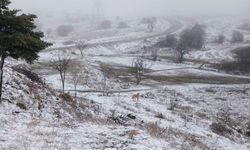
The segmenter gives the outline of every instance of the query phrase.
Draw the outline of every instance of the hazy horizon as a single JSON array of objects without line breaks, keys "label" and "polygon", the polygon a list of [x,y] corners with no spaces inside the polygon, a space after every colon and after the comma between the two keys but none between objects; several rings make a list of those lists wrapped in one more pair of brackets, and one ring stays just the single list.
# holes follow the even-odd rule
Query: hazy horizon
[{"label": "hazy horizon", "polygon": [[[208,0],[210,1],[204,0],[101,0],[101,13],[107,16],[156,16],[179,15],[197,16],[202,15],[233,15],[246,14],[250,9],[250,2],[247,0]],[[57,13],[61,14],[70,13],[91,14],[96,12],[94,5],[94,0],[34,0],[12,0],[11,8],[22,9],[24,12],[35,13],[39,15],[51,13]]]}]

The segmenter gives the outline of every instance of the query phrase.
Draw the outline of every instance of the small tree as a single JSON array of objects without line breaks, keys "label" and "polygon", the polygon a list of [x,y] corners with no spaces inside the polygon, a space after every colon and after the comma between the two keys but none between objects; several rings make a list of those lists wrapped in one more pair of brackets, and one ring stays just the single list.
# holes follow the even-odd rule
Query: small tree
[{"label": "small tree", "polygon": [[151,17],[153,18],[150,18],[148,24],[148,28],[149,32],[153,32],[154,28],[155,28],[155,24],[157,20],[155,17]]},{"label": "small tree", "polygon": [[179,42],[176,48],[176,55],[177,61],[178,63],[182,63],[184,60],[184,55],[188,53],[186,52],[188,52],[186,46],[185,48],[185,44],[184,46],[183,44]]},{"label": "small tree", "polygon": [[76,48],[80,51],[82,58],[84,56],[83,52],[88,46],[86,41],[79,41],[78,43],[77,41]]},{"label": "small tree", "polygon": [[71,76],[70,80],[71,80],[74,86],[75,96],[75,100],[77,96],[77,87],[84,79],[84,67],[79,64],[81,63],[77,62],[72,62],[70,66],[71,66],[70,74]]},{"label": "small tree", "polygon": [[59,54],[58,53],[57,58],[51,60],[51,67],[57,71],[59,72],[62,84],[62,89],[64,94],[65,88],[65,83],[67,71],[69,70],[71,60],[70,57],[66,56],[62,55],[64,54]]},{"label": "small tree", "polygon": [[134,73],[136,80],[137,85],[139,85],[142,80],[142,77],[145,71],[145,69],[149,67],[144,61],[143,56],[140,56],[136,57],[134,60],[133,58],[132,67],[132,72]]},{"label": "small tree", "polygon": [[16,10],[10,10],[7,6],[11,3],[10,0],[0,0],[0,54],[1,58],[0,67],[0,103],[2,99],[3,70],[5,60],[7,57],[11,57],[15,59],[19,59],[19,58],[23,59],[29,63],[31,63],[39,57],[38,54],[40,51],[51,45],[51,44],[43,41],[42,39],[44,36],[43,32],[35,31],[36,27],[35,23],[34,22],[35,18],[37,18],[35,15],[31,14],[22,14],[18,13],[21,11],[14,9]]},{"label": "small tree", "polygon": [[67,36],[72,32],[74,31],[74,27],[71,25],[61,25],[57,27],[56,30],[57,34],[62,37],[66,37]]},{"label": "small tree", "polygon": [[239,31],[233,31],[232,36],[231,42],[234,43],[239,43],[244,41],[244,35]]},{"label": "small tree", "polygon": [[151,54],[152,56],[153,61],[157,61],[159,49],[157,47],[153,47],[152,50]]}]

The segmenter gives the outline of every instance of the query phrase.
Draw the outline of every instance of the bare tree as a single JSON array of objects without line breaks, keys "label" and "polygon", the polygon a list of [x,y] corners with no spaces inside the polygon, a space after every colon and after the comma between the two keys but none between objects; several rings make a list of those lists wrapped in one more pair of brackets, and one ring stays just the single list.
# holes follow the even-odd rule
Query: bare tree
[{"label": "bare tree", "polygon": [[108,84],[107,75],[106,77],[104,73],[103,79],[102,79],[100,84],[101,88],[103,91],[103,96],[109,96],[109,89],[110,91]]},{"label": "bare tree", "polygon": [[71,68],[70,69],[70,79],[72,82],[74,86],[75,96],[75,100],[77,96],[77,86],[82,83],[83,83],[84,79],[84,66],[81,66],[80,62],[73,61],[75,62],[70,63]]},{"label": "bare tree", "polygon": [[152,52],[151,53],[153,61],[156,61],[158,59],[158,55],[159,49],[156,47],[152,47]]},{"label": "bare tree", "polygon": [[184,55],[187,54],[188,51],[187,50],[186,46],[179,42],[179,43],[176,48],[176,58],[178,63],[182,63],[184,60]]},{"label": "bare tree", "polygon": [[133,58],[132,67],[132,71],[134,74],[136,79],[136,83],[139,85],[142,80],[142,77],[144,73],[146,68],[149,68],[149,65],[144,62],[143,56],[140,56],[136,57],[134,60]]},{"label": "bare tree", "polygon": [[149,32],[153,32],[153,29],[154,31],[156,21],[157,21],[155,17],[151,17],[153,18],[150,18],[148,24],[148,28]]},{"label": "bare tree", "polygon": [[88,47],[88,46],[86,41],[79,41],[78,43],[77,41],[76,48],[80,51],[82,58],[84,55],[83,51]]},{"label": "bare tree", "polygon": [[67,72],[70,66],[71,58],[67,56],[64,56],[63,54],[59,54],[58,53],[57,58],[51,60],[51,67],[57,71],[59,72],[62,84],[62,89],[64,94],[65,88],[65,81]]}]

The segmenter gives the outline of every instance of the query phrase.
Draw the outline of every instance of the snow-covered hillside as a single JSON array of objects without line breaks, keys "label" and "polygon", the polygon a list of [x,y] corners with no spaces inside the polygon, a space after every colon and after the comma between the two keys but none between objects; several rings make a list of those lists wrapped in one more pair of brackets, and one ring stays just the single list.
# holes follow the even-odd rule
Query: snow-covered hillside
[{"label": "snow-covered hillside", "polygon": [[[230,75],[210,66],[228,60],[234,60],[233,50],[238,47],[247,45],[248,43],[233,44],[229,43],[230,33],[238,25],[226,16],[220,23],[216,17],[206,21],[196,19],[207,26],[207,37],[208,41],[202,50],[192,51],[186,55],[184,63],[180,64],[174,61],[174,52],[170,49],[159,49],[157,61],[153,61],[151,57],[154,44],[166,34],[177,34],[192,24],[194,20],[178,18],[167,19],[162,17],[158,19],[156,29],[150,33],[143,27],[140,33],[134,32],[132,28],[126,35],[121,31],[111,36],[96,37],[90,40],[90,45],[84,52],[83,57],[74,45],[64,46],[59,42],[69,39],[50,39],[57,43],[55,47],[41,52],[40,57],[34,64],[27,67],[20,61],[8,60],[5,66],[4,79],[4,99],[0,106],[0,149],[57,149],[90,150],[95,149],[154,150],[179,149],[194,150],[218,149],[223,150],[250,150],[250,77],[241,75]],[[66,94],[61,94],[61,85],[60,76],[51,66],[51,60],[59,54],[70,58],[84,67],[84,83],[80,82],[77,88],[77,97],[73,99],[74,93],[74,86],[69,72],[66,77]],[[141,82],[138,86],[131,71],[132,63],[140,55],[148,67]],[[227,43],[220,45],[210,41],[226,26]],[[134,101],[133,96],[139,92],[139,102]]]}]

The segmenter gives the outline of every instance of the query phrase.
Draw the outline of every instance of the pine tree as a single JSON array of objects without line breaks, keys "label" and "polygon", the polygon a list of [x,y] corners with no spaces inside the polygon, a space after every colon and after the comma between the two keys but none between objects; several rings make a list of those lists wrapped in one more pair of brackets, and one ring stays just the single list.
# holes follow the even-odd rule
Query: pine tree
[{"label": "pine tree", "polygon": [[30,14],[20,14],[20,10],[10,10],[8,6],[11,3],[10,0],[0,0],[0,54],[1,58],[0,69],[0,101],[1,103],[2,95],[3,73],[3,69],[5,60],[7,57],[11,57],[15,59],[22,59],[28,62],[29,63],[31,63],[38,58],[38,53],[42,50],[51,45],[50,43],[45,42],[41,39],[44,36],[42,32],[35,32],[36,26],[34,23],[34,19],[37,19],[36,15]]}]

